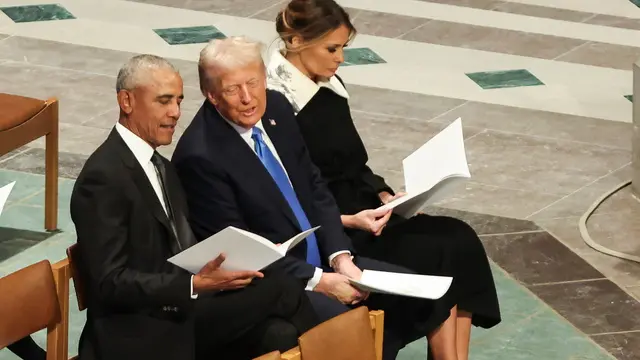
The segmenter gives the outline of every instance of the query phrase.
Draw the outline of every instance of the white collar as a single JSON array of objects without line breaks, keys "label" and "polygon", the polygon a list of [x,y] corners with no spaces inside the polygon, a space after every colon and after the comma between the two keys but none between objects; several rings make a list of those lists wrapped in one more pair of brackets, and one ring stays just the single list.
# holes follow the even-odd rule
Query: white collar
[{"label": "white collar", "polygon": [[[250,138],[252,134],[252,128],[250,129],[245,128],[240,126],[229,120],[223,117],[223,119],[235,129],[243,138],[247,137]],[[262,120],[260,120],[253,126],[259,128],[262,132],[264,135],[265,131],[262,122]]]},{"label": "white collar", "polygon": [[316,83],[306,76],[285,58],[277,48],[271,54],[268,60],[267,71],[267,88],[280,92],[285,95],[294,108],[296,114],[303,109],[306,105],[320,89],[320,87],[325,87],[331,90],[338,95],[348,99],[349,95],[345,88],[336,76],[332,76],[329,80]]},{"label": "white collar", "polygon": [[154,149],[146,142],[127,128],[118,122],[117,122],[115,126],[117,131],[122,138],[126,145],[127,145],[143,168],[150,162],[152,157],[154,153]]},{"label": "white collar", "polygon": [[[216,109],[216,110],[221,117],[235,130],[239,133],[241,137],[247,141],[251,139],[252,132],[252,128],[248,129],[238,125],[235,123],[229,120],[225,117]],[[263,132],[261,133],[265,134],[265,130],[261,119],[253,126],[258,128]]]}]

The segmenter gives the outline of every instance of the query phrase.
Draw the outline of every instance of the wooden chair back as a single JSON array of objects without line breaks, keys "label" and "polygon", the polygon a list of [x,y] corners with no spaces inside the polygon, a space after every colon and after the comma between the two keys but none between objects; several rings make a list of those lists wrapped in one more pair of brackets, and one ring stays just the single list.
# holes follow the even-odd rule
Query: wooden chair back
[{"label": "wooden chair back", "polygon": [[64,295],[64,289],[60,290],[57,286],[57,280],[60,274],[57,266],[52,267],[49,261],[43,260],[12,273],[0,279],[0,310],[0,349],[12,343],[42,329],[47,329],[47,360],[66,360],[68,351],[68,329],[67,314],[64,303],[68,303],[68,292]]},{"label": "wooden chair back", "polygon": [[384,323],[384,312],[377,310],[369,312],[367,308],[363,306],[340,315],[317,326],[299,337],[299,346],[281,354],[281,360],[316,360],[320,359],[345,360],[349,359],[368,360],[382,360],[382,354]]},{"label": "wooden chair back", "polygon": [[77,265],[80,257],[77,243],[70,246],[67,250],[67,257],[69,261],[70,270],[70,274],[74,284],[75,292],[79,310],[82,311],[86,309],[85,296],[85,290],[84,283],[81,278],[80,272],[78,270]]}]

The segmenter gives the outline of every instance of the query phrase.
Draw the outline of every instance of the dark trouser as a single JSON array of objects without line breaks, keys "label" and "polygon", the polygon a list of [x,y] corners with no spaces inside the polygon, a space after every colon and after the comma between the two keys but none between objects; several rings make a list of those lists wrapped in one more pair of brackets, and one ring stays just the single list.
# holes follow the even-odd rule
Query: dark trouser
[{"label": "dark trouser", "polygon": [[275,272],[265,274],[264,278],[255,280],[247,287],[241,290],[222,292],[196,300],[196,344],[197,358],[202,360],[219,359],[231,360],[236,359],[249,359],[274,350],[285,351],[297,345],[298,336],[318,324],[319,320],[305,293],[303,281]]},{"label": "dark trouser", "polygon": [[24,360],[46,360],[46,352],[40,347],[35,342],[31,337],[32,336],[27,336],[6,347],[11,351],[20,358]]},{"label": "dark trouser", "polygon": [[[427,335],[429,331],[445,321],[449,316],[450,309],[443,307],[436,301],[392,295],[372,293],[367,300],[361,303],[373,310],[383,310],[385,314],[385,321],[383,355],[383,360],[392,360],[396,358],[400,350],[407,344]],[[313,292],[306,292],[322,322],[352,309],[350,307],[319,293]],[[363,257],[356,257],[354,263],[363,270],[367,269],[403,273],[415,273],[403,267]]]}]

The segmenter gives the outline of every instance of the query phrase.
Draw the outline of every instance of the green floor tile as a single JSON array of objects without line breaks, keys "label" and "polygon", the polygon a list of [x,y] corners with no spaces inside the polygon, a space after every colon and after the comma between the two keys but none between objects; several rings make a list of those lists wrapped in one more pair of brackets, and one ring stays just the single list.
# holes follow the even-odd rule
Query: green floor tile
[{"label": "green floor tile", "polygon": [[426,348],[427,344],[425,339],[421,339],[419,340],[407,345],[406,347],[401,350],[397,358],[399,360],[426,360]]},{"label": "green floor tile", "polygon": [[[75,182],[73,180],[65,179],[60,178],[58,185],[58,194],[59,210],[69,212],[70,210],[70,200],[73,188]],[[41,190],[32,196],[26,199],[22,203],[24,204],[38,206],[44,206],[44,190],[42,187]]]},{"label": "green floor tile", "polygon": [[[0,227],[4,227],[16,229],[28,230],[42,232],[46,231],[44,228],[44,207],[21,204],[11,204],[6,206],[0,217]],[[61,231],[73,231],[74,227],[68,209],[58,209],[58,229]]]},{"label": "green floor tile", "polygon": [[375,64],[386,63],[386,61],[373,51],[368,48],[349,48],[344,50],[344,62],[342,66],[360,65]]},{"label": "green floor tile", "polygon": [[507,323],[515,323],[534,314],[547,305],[530,292],[523,286],[512,278],[505,274],[503,270],[496,265],[492,263],[492,271],[497,289],[502,318],[502,322],[498,327]]},{"label": "green floor tile", "polygon": [[215,27],[213,26],[199,26],[195,27],[170,28],[162,29],[155,29],[154,32],[164,39],[168,44],[173,45],[206,43],[213,39],[225,38],[226,36]]},{"label": "green floor tile", "polygon": [[[499,297],[503,321],[492,329],[472,328],[472,335],[470,353],[470,359],[479,360],[503,360],[512,359],[516,360],[545,359],[563,360],[568,359],[597,360],[611,359],[607,353],[594,343],[584,334],[578,331],[563,318],[557,314],[547,305],[512,278],[505,274],[503,270],[492,264],[492,268]],[[426,360],[426,342],[423,338],[406,346],[399,354],[398,360]]]},{"label": "green floor tile", "polygon": [[532,86],[545,85],[542,82],[527,70],[523,69],[517,70],[497,71],[485,72],[467,73],[466,75],[477,84],[484,89],[510,88],[515,87]]},{"label": "green floor tile", "polygon": [[20,6],[4,7],[0,8],[0,11],[4,12],[10,19],[17,23],[41,21],[75,19],[75,17],[64,7],[58,4],[44,4],[40,5],[32,5]]},{"label": "green floor tile", "polygon": [[41,191],[44,187],[44,176],[33,174],[9,170],[0,169],[0,187],[12,182],[15,181],[16,183],[7,201],[7,206],[12,203],[24,201]]},{"label": "green floor tile", "polygon": [[473,344],[470,351],[470,359],[479,360],[514,360],[553,359],[561,360],[568,359],[595,360],[609,360],[614,358],[550,309],[545,309],[532,317],[510,326],[494,336],[486,339],[482,342]]}]

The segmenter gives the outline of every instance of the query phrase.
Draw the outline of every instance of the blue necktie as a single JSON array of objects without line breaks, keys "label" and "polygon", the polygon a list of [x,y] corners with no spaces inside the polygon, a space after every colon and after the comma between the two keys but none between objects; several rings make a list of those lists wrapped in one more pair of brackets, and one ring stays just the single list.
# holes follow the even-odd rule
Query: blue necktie
[{"label": "blue necktie", "polygon": [[[283,168],[274,155],[269,149],[262,137],[262,130],[254,126],[252,134],[252,138],[255,143],[255,150],[258,156],[269,173],[276,183],[281,192],[287,201],[295,216],[299,225],[303,231],[312,228],[292,186]],[[312,233],[307,238],[307,262],[317,267],[321,266],[320,256],[315,235]]]}]

